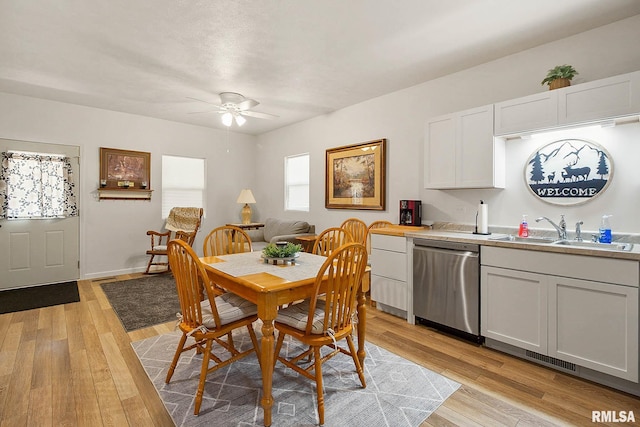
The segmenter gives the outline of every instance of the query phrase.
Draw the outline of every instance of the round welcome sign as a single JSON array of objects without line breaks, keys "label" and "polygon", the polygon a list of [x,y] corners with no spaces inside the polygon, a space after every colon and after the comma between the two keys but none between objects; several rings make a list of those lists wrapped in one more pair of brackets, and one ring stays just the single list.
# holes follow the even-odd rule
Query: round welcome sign
[{"label": "round welcome sign", "polygon": [[608,152],[600,145],[589,141],[578,139],[563,139],[545,145],[536,150],[529,158],[525,167],[525,180],[528,187],[535,196],[546,202],[561,205],[569,205],[583,203],[605,191],[609,184],[613,173],[613,166]]}]

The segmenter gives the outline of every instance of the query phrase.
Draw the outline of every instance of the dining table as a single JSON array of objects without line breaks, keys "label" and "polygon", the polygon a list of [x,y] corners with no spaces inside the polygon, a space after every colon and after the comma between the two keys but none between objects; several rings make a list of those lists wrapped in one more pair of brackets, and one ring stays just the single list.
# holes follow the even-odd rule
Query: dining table
[{"label": "dining table", "polygon": [[[210,280],[215,284],[256,304],[258,312],[258,317],[261,321],[260,363],[263,383],[263,395],[261,401],[264,413],[264,426],[270,426],[272,422],[272,408],[274,401],[272,394],[272,379],[274,367],[274,321],[277,316],[279,307],[311,297],[316,277],[327,257],[301,252],[292,261],[275,263],[270,260],[264,259],[261,252],[247,252],[227,255],[204,257],[200,258],[204,265]],[[357,355],[363,367],[365,355],[366,304],[366,293],[369,289],[369,268],[367,268],[357,295]]]}]

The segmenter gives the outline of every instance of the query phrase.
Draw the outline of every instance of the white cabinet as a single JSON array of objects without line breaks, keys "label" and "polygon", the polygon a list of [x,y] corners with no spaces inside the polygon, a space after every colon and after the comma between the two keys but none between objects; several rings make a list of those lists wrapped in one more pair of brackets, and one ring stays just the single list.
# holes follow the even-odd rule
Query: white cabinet
[{"label": "white cabinet", "polygon": [[572,125],[601,121],[618,117],[640,114],[640,71],[635,72],[562,88],[506,101],[495,104],[495,136],[514,135]]},{"label": "white cabinet", "polygon": [[495,104],[495,135],[499,136],[550,128],[558,126],[558,90],[554,90],[515,99]]},{"label": "white cabinet", "polygon": [[482,246],[481,258],[481,334],[488,338],[631,381],[638,383],[638,314],[639,262],[633,261]]},{"label": "white cabinet", "polygon": [[438,189],[461,188],[504,188],[504,172],[505,168],[504,151],[504,142],[500,140],[494,142],[493,133],[493,105],[489,105],[430,119],[427,123],[425,132],[424,153],[425,158],[424,171],[424,188]]},{"label": "white cabinet", "polygon": [[388,306],[393,314],[406,316],[408,300],[408,276],[407,245],[405,237],[371,233],[371,254],[370,258],[371,270],[371,300],[383,305],[382,309]]},{"label": "white cabinet", "polygon": [[632,381],[638,382],[638,288],[549,276],[549,356]]},{"label": "white cabinet", "polygon": [[558,91],[559,99],[558,109],[559,115],[558,120],[560,125],[581,123],[636,114],[640,113],[640,71],[639,71],[564,88]]},{"label": "white cabinet", "polygon": [[547,285],[543,275],[500,268],[481,266],[481,335],[490,338],[525,349],[545,354],[547,353]]}]

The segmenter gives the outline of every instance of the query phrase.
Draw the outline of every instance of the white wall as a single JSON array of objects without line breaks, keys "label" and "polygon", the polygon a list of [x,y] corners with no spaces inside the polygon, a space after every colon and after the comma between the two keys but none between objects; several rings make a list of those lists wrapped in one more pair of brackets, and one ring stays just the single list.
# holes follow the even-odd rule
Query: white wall
[{"label": "white wall", "polygon": [[[637,125],[626,125],[609,131],[620,136],[616,148],[602,144],[611,151],[616,168],[616,175],[606,193],[595,200],[580,206],[560,208],[538,201],[525,189],[521,171],[531,148],[523,145],[524,152],[510,142],[507,151],[507,187],[503,190],[456,190],[446,191],[426,190],[422,188],[423,164],[422,160],[424,124],[427,118],[548,90],[540,84],[548,69],[561,64],[570,63],[581,73],[573,80],[575,84],[633,71],[640,70],[640,52],[636,45],[640,37],[640,15],[565,39],[538,47],[428,82],[259,136],[257,176],[270,177],[256,182],[255,191],[262,216],[281,216],[308,220],[319,229],[337,225],[347,217],[357,216],[368,222],[382,218],[398,223],[398,204],[400,199],[421,199],[425,206],[424,219],[472,223],[479,200],[484,199],[490,206],[490,225],[517,226],[522,214],[556,216],[565,212],[569,224],[580,219],[585,222],[585,230],[595,230],[602,213],[615,213],[614,231],[640,232],[637,202],[629,203],[633,181],[638,181],[635,163],[637,158],[626,153],[634,153],[640,133]],[[387,211],[328,210],[324,208],[325,149],[362,142],[381,138],[388,138]],[[311,211],[307,213],[283,212],[283,157],[303,152],[311,153]],[[625,180],[619,178],[623,174],[629,175]]]},{"label": "white wall", "polygon": [[[255,137],[145,117],[26,97],[0,93],[0,138],[80,146],[81,158],[80,170],[81,256],[81,278],[102,277],[143,270],[149,258],[144,253],[150,245],[146,230],[162,230],[164,222],[161,216],[161,158],[163,154],[205,158],[207,167],[207,202],[203,224],[194,247],[200,254],[205,232],[226,222],[238,222],[240,218],[240,206],[235,201],[242,188],[251,186],[255,177],[253,168]],[[151,187],[154,191],[151,201],[129,200],[98,200],[96,190],[99,184],[99,147],[106,147],[151,152]]]}]

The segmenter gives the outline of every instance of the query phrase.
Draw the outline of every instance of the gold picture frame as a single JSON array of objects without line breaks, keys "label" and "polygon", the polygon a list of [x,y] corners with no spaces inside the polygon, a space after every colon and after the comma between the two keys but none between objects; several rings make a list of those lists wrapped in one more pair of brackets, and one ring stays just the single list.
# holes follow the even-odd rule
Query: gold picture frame
[{"label": "gold picture frame", "polygon": [[100,147],[100,188],[105,190],[118,189],[141,189],[146,190],[150,189],[150,152],[143,152]]},{"label": "gold picture frame", "polygon": [[335,148],[326,150],[326,157],[325,208],[332,209],[384,210],[386,199],[386,138],[363,143]]}]

